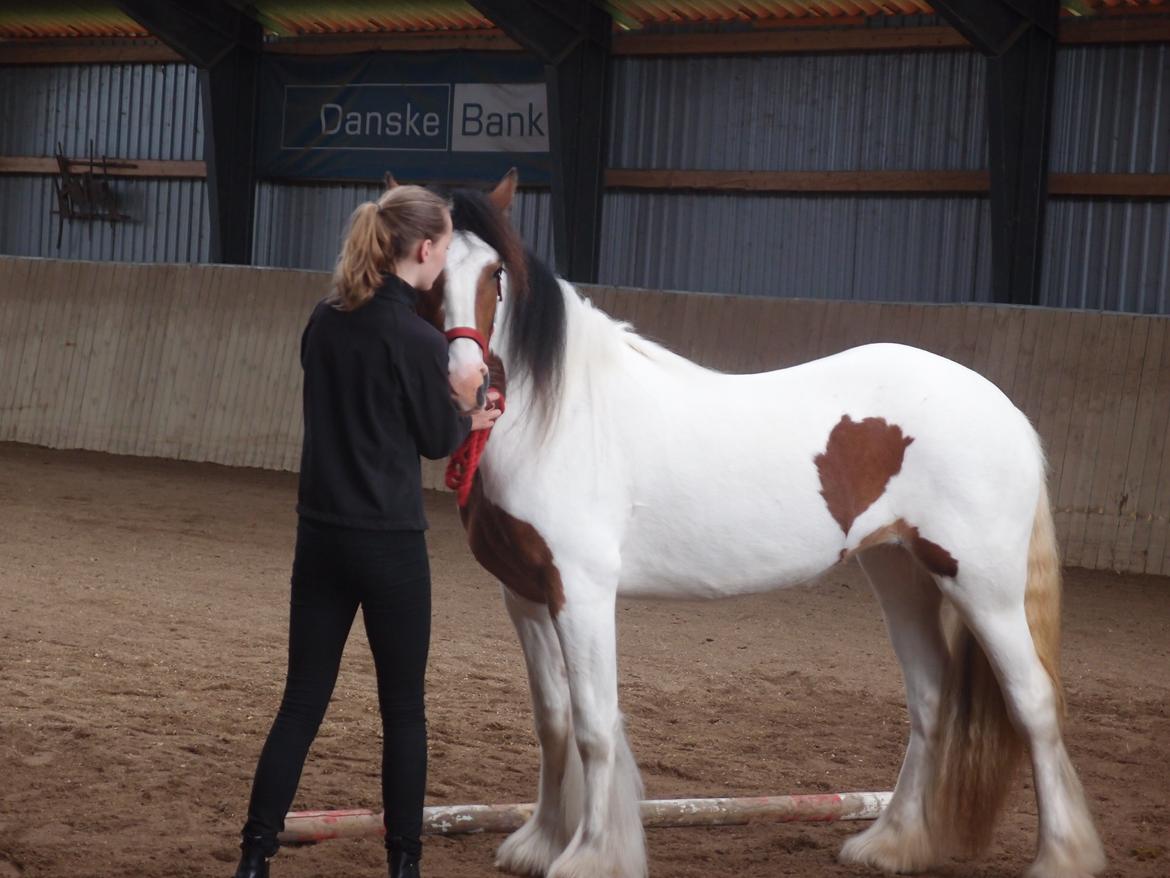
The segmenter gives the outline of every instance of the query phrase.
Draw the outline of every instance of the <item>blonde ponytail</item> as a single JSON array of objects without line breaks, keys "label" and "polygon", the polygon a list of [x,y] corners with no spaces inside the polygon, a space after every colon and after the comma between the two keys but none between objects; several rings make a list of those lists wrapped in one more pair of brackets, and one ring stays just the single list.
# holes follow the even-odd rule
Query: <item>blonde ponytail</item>
[{"label": "blonde ponytail", "polygon": [[440,238],[450,227],[449,208],[442,198],[421,186],[395,186],[386,190],[376,201],[365,201],[356,208],[350,218],[341,250],[333,274],[333,303],[342,310],[354,310],[370,299],[397,262],[420,240]]}]

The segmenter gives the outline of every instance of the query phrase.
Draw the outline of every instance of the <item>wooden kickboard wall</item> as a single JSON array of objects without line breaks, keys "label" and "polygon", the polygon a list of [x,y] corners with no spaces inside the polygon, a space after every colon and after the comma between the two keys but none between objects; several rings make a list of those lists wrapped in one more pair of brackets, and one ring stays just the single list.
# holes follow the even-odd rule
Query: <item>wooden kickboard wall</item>
[{"label": "wooden kickboard wall", "polygon": [[[224,266],[135,264],[0,257],[0,441],[295,471],[301,442],[299,339],[308,311],[327,289],[328,275],[318,272]],[[1067,565],[1170,576],[1170,317],[978,305],[929,305],[769,299],[595,287],[582,292],[615,317],[632,322],[640,332],[711,368],[734,372],[781,368],[868,342],[895,341],[922,347],[965,364],[995,381],[1036,423],[1048,452],[1056,525]],[[443,463],[424,465],[424,485],[441,489]]]}]

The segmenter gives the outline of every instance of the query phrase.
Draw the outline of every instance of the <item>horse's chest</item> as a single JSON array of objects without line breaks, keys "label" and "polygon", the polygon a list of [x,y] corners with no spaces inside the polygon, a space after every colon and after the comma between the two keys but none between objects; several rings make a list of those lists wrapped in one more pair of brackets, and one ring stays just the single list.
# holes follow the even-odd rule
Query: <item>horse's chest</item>
[{"label": "horse's chest", "polygon": [[496,506],[484,495],[480,478],[477,473],[466,506],[460,510],[470,548],[477,561],[514,593],[528,600],[547,605],[554,617],[564,605],[563,586],[552,553],[544,539],[532,524],[518,519]]}]

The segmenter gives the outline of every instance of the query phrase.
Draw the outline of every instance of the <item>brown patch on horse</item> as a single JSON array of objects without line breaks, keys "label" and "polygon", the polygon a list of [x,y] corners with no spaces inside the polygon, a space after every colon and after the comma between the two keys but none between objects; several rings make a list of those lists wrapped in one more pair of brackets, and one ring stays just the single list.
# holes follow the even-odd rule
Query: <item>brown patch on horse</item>
[{"label": "brown patch on horse", "polygon": [[546,604],[554,619],[564,605],[563,584],[550,549],[535,527],[512,516],[495,505],[484,496],[480,476],[476,473],[467,505],[461,509],[461,516],[472,553],[479,563],[514,593],[532,602]]},{"label": "brown patch on horse", "polygon": [[489,383],[491,387],[497,388],[500,392],[506,396],[506,375],[502,361],[497,355],[489,351],[486,363],[489,369]]},{"label": "brown patch on horse", "polygon": [[[503,267],[502,263],[497,261],[486,266],[477,282],[475,301],[475,328],[490,342],[496,310],[501,294],[500,280],[498,273]],[[417,292],[416,311],[420,317],[441,331],[445,332],[445,276],[441,273],[430,290]]]},{"label": "brown patch on horse", "polygon": [[903,546],[932,574],[954,578],[958,572],[958,561],[943,547],[921,536],[918,528],[909,524],[903,519],[899,519],[869,534],[861,540],[856,549],[850,552],[843,549],[839,558],[843,560],[857,553],[882,544],[897,543]]},{"label": "brown patch on horse", "polygon": [[914,555],[929,571],[937,575],[954,578],[958,572],[958,561],[943,547],[920,536],[917,528],[910,528],[909,544]]},{"label": "brown patch on horse", "polygon": [[445,309],[444,305],[445,277],[441,273],[430,290],[419,292],[416,299],[416,312],[422,318],[441,332],[445,332]]},{"label": "brown patch on horse", "polygon": [[883,418],[868,418],[856,423],[846,414],[830,433],[825,452],[816,456],[815,460],[822,487],[821,493],[831,514],[846,535],[855,520],[883,494],[890,479],[901,471],[906,447],[914,441],[912,437],[905,436],[900,427],[888,424]]},{"label": "brown patch on horse", "polygon": [[503,267],[502,262],[496,261],[484,267],[478,280],[475,299],[475,320],[476,328],[486,340],[490,343],[497,305],[501,296],[501,282],[499,274]]}]

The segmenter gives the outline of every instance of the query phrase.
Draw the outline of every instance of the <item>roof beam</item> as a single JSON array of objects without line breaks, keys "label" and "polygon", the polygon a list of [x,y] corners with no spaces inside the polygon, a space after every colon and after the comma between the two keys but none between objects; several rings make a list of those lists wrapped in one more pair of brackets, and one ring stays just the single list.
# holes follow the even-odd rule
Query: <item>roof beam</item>
[{"label": "roof beam", "polygon": [[503,30],[505,34],[545,63],[549,102],[550,140],[553,161],[552,192],[556,262],[559,274],[576,282],[596,282],[598,275],[608,107],[609,64],[613,25],[609,13],[590,0],[470,0],[471,4]]},{"label": "roof beam", "polygon": [[[614,34],[613,56],[854,52],[936,49],[974,50],[970,42],[949,25],[915,28],[807,27],[781,28],[752,32],[649,34]],[[339,54],[375,51],[415,52],[458,49],[513,52],[522,47],[496,31],[475,31],[433,35],[393,33],[348,34],[282,38],[264,44],[264,53],[306,55]],[[4,43],[0,66],[34,64],[136,63],[177,63],[186,59],[156,39],[136,38],[93,39],[80,38],[11,40]],[[1111,16],[1085,20],[1061,19],[1059,41],[1063,45],[1109,45],[1170,42],[1170,20],[1147,15],[1136,28],[1131,17]]]},{"label": "roof beam", "polygon": [[207,166],[212,262],[250,265],[252,254],[254,207],[257,86],[263,34],[260,24],[224,0],[116,0],[120,8],[198,69],[204,114],[205,159]]},{"label": "roof beam", "polygon": [[[529,52],[548,65],[554,65],[583,40],[588,38],[595,11],[600,11],[588,0],[469,0],[470,4]],[[609,16],[604,14],[605,21],[612,26]],[[607,32],[604,39],[607,45],[610,37]]]},{"label": "roof beam", "polygon": [[1038,28],[1055,38],[1058,34],[1060,3],[1049,0],[940,0],[936,3],[932,1],[936,12],[947,21],[980,51],[989,56],[997,56],[1006,53],[1030,28]]},{"label": "roof beam", "polygon": [[234,46],[249,45],[259,52],[263,33],[258,23],[224,0],[115,0],[119,8],[192,64],[201,68],[213,68]]}]

